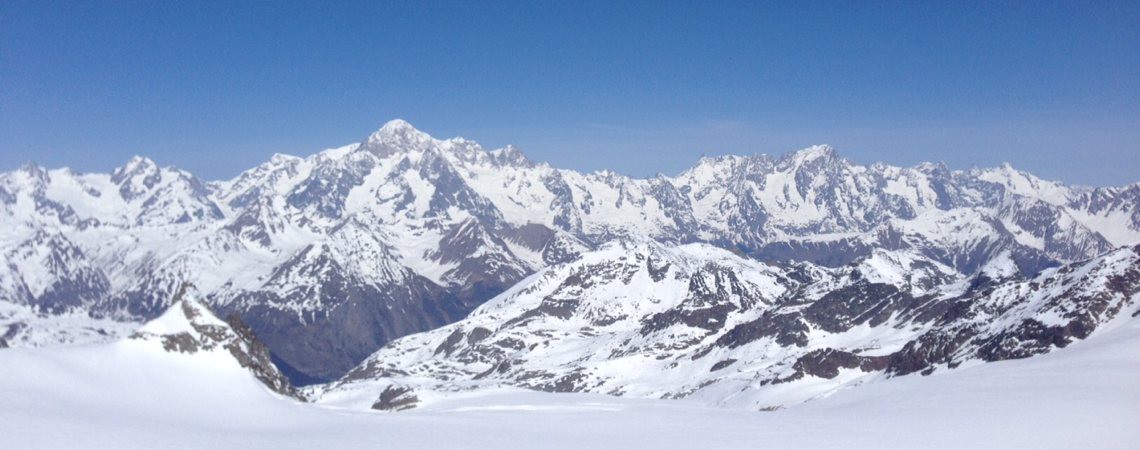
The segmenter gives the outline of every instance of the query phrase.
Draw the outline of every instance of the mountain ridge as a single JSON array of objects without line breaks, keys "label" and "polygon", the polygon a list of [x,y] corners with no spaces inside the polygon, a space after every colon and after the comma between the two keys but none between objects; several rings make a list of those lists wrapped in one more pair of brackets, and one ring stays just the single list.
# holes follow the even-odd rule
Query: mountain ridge
[{"label": "mountain ridge", "polygon": [[549,267],[481,306],[460,322],[391,342],[340,380],[312,391],[317,402],[385,410],[404,410],[472,392],[512,387],[555,392],[584,392],[633,397],[689,399],[714,405],[761,409],[789,407],[851,387],[917,373],[924,375],[991,362],[1039,355],[1106,331],[1140,314],[1140,246],[1122,248],[1092,259],[1047,270],[1032,278],[1017,276],[1011,260],[997,261],[984,272],[968,278],[916,254],[881,251],[855,265],[834,269],[805,264],[777,266],[751,261],[706,244],[665,246],[648,241],[608,245],[573,262]]},{"label": "mountain ridge", "polygon": [[540,268],[568,261],[611,240],[638,237],[674,244],[705,242],[774,264],[804,261],[837,268],[872,255],[875,249],[913,251],[968,276],[999,256],[1010,258],[1024,275],[1101,254],[1140,240],[1140,184],[1111,188],[1072,188],[1007,168],[954,171],[936,163],[903,168],[880,164],[861,166],[844,159],[832,147],[818,146],[776,157],[765,155],[706,158],[674,177],[633,178],[607,171],[581,173],[530,161],[516,147],[488,150],[465,138],[437,139],[397,119],[354,144],[328,149],[304,158],[279,155],[229,180],[205,182],[184,171],[138,157],[108,175],[30,166],[0,175],[0,249],[8,264],[0,268],[0,296],[14,303],[133,320],[151,319],[165,310],[181,283],[192,281],[215,310],[239,314],[289,366],[317,379],[335,379],[390,340],[450,323]]}]

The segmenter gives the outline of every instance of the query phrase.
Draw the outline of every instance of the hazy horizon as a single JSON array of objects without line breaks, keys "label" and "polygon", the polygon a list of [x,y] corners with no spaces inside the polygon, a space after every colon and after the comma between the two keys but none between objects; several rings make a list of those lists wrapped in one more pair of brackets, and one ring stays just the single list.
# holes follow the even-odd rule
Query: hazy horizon
[{"label": "hazy horizon", "polygon": [[[861,161],[853,159],[842,149],[826,143],[820,143],[807,146],[779,151],[763,151],[745,154],[726,153],[698,154],[689,165],[673,172],[657,172],[650,174],[632,174],[605,167],[590,169],[579,169],[559,166],[546,161],[533,158],[526,149],[514,146],[534,163],[549,163],[557,169],[567,169],[588,172],[610,171],[634,178],[651,178],[659,173],[668,176],[676,176],[697,164],[701,158],[724,156],[753,156],[766,155],[777,158],[817,146],[831,146],[840,157],[860,166],[869,166],[880,163],[899,167],[912,167],[924,163],[936,163],[946,164],[949,169],[965,171],[975,168],[995,168],[1007,163],[1016,169],[1027,171],[1013,162],[1005,161],[989,165],[972,165],[964,167],[957,167],[940,160],[929,160],[919,161],[913,164],[899,164],[889,161]],[[35,164],[49,170],[67,168],[83,173],[109,173],[128,162],[130,158],[141,157],[149,159],[161,167],[174,167],[189,171],[205,181],[223,181],[232,179],[243,171],[253,169],[253,165],[239,169],[231,175],[220,178],[204,177],[194,171],[181,166],[156,159],[148,155],[142,153],[133,155],[107,168],[87,170],[68,165],[54,166],[47,166],[33,159],[28,160],[16,166],[0,169],[0,172],[16,170],[29,163]],[[461,138],[479,143],[488,151],[504,147],[509,144],[498,146],[485,146],[478,139],[467,136],[440,136],[418,127],[414,123],[408,122],[415,128],[430,135],[434,139],[442,140]],[[326,150],[330,150],[347,145],[352,145],[359,142],[353,142],[337,145],[329,146],[301,154],[283,153],[279,152],[273,153],[305,158]],[[1064,182],[1069,185],[1098,187],[1127,185],[1136,183],[1140,180],[1113,185],[1092,185],[1068,182],[1043,177],[1047,180]],[[1028,171],[1037,177],[1041,175]],[[272,154],[265,159],[272,158]]]}]

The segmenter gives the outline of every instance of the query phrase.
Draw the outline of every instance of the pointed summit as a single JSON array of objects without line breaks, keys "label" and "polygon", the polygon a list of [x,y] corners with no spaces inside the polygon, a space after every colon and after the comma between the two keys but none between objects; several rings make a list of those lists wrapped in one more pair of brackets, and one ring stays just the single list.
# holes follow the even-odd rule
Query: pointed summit
[{"label": "pointed summit", "polygon": [[793,162],[797,165],[807,164],[817,160],[831,160],[838,159],[838,154],[832,146],[824,144],[822,145],[816,145],[803,149],[785,154],[781,158],[782,161],[789,161]]},{"label": "pointed summit", "polygon": [[122,168],[130,171],[136,170],[153,168],[157,167],[156,163],[149,158],[137,155],[135,155],[126,162]]},{"label": "pointed summit", "polygon": [[148,158],[138,156],[134,156],[122,166],[118,168],[112,173],[111,181],[120,186],[120,196],[129,201],[137,198],[156,186],[162,179],[162,172],[154,162]]},{"label": "pointed summit", "polygon": [[394,119],[384,124],[381,128],[369,136],[367,143],[380,142],[394,143],[405,142],[414,143],[432,141],[431,136],[419,130],[408,122],[402,119]]},{"label": "pointed summit", "polygon": [[388,133],[399,133],[407,131],[418,131],[414,126],[405,120],[397,118],[387,122],[377,131]]},{"label": "pointed summit", "polygon": [[795,170],[808,169],[813,170],[827,168],[834,168],[846,163],[838,154],[834,148],[829,145],[813,145],[813,146],[796,151],[783,154],[777,161],[777,170]]},{"label": "pointed summit", "polygon": [[112,181],[118,184],[126,179],[141,174],[150,175],[158,172],[158,167],[154,161],[145,157],[136,155],[131,158],[122,166],[116,168],[112,174]]},{"label": "pointed summit", "polygon": [[27,160],[19,169],[19,170],[31,173],[42,172],[44,169],[33,160]]},{"label": "pointed summit", "polygon": [[285,396],[301,398],[289,382],[271,360],[268,349],[236,315],[225,321],[219,319],[209,307],[200,301],[196,290],[191,283],[184,283],[174,297],[174,303],[159,317],[143,325],[128,339],[135,341],[160,343],[166,352],[194,355],[203,352],[227,352],[238,364],[271,390]]},{"label": "pointed summit", "polygon": [[[143,325],[136,335],[146,334],[163,335],[177,335],[183,333],[190,333],[196,336],[200,330],[210,327],[226,327],[225,323],[216,317],[208,307],[196,299],[197,294],[192,285],[184,284],[174,298],[174,303],[159,317]],[[186,351],[180,347],[179,351]]]},{"label": "pointed summit", "polygon": [[361,147],[376,154],[382,156],[402,151],[423,151],[433,146],[435,140],[429,135],[417,129],[408,122],[401,119],[395,119],[386,123],[378,130],[370,135]]},{"label": "pointed summit", "polygon": [[49,181],[49,176],[46,170],[30,159],[18,169],[30,178],[41,184],[45,183]]}]

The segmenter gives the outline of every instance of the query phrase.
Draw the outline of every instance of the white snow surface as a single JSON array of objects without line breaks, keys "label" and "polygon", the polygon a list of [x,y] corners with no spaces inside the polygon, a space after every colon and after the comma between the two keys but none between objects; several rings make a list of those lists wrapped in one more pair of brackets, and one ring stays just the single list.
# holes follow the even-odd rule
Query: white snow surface
[{"label": "white snow surface", "polygon": [[[196,338],[201,334],[193,327],[196,325],[200,326],[204,325],[224,327],[229,327],[226,323],[217,318],[212,312],[190,294],[186,294],[186,298],[168,308],[161,316],[146,323],[138,329],[138,332],[156,335],[173,335],[183,333],[189,333]],[[194,319],[189,318],[184,308],[194,313]]]},{"label": "white snow surface", "polygon": [[86,313],[75,312],[60,314],[53,314],[37,311],[28,306],[15,304],[5,301],[0,301],[0,336],[9,347],[18,348],[32,348],[48,346],[61,346],[86,345],[111,342],[128,335],[139,327],[139,323],[90,318]]},{"label": "white snow surface", "polygon": [[1140,369],[1140,320],[1122,320],[1109,330],[1055,352],[1030,359],[999,362],[924,377],[912,376],[841,391],[827,398],[789,409],[761,412],[703,407],[687,401],[642,400],[590,394],[552,394],[513,390],[482,392],[399,413],[356,411],[302,403],[272,394],[223,352],[167,353],[152,342],[129,340],[111,344],[62,348],[0,350],[0,442],[6,448],[200,448],[223,449],[280,448],[400,448],[404,449],[467,448],[720,448],[921,449],[1006,448],[1010,449],[1133,448],[1140,437],[1135,421],[1140,408],[1140,386],[1134,380]]}]

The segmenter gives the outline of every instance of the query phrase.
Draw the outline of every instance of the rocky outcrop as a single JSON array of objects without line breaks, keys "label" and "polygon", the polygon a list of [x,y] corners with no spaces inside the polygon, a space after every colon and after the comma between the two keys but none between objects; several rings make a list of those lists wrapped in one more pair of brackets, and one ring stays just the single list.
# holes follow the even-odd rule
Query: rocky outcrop
[{"label": "rocky outcrop", "polygon": [[386,411],[400,411],[414,408],[420,402],[411,388],[404,386],[390,386],[382,391],[377,399],[373,404],[371,408],[375,410]]},{"label": "rocky outcrop", "polygon": [[303,399],[273,362],[269,350],[237,316],[232,316],[226,321],[219,320],[206,305],[194,299],[194,294],[189,293],[191,287],[184,285],[177,295],[174,303],[168,311],[158,318],[146,324],[129,337],[133,340],[155,342],[167,351],[188,354],[203,352],[225,352],[260,382],[276,393],[298,399]]}]

